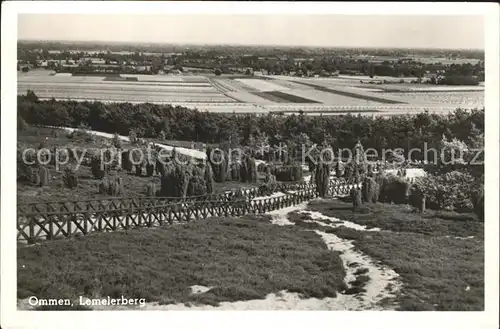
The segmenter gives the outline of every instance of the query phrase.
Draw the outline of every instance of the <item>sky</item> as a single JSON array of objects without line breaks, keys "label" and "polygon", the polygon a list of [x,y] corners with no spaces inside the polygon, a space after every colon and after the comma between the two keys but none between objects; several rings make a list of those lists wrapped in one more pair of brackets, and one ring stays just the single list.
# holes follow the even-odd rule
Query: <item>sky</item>
[{"label": "sky", "polygon": [[199,15],[103,14],[19,14],[18,19],[18,38],[24,40],[33,40],[106,41],[201,44],[290,45],[336,47],[380,47],[403,48],[461,48],[484,49],[484,18],[480,16],[464,16],[356,15],[204,15]]}]

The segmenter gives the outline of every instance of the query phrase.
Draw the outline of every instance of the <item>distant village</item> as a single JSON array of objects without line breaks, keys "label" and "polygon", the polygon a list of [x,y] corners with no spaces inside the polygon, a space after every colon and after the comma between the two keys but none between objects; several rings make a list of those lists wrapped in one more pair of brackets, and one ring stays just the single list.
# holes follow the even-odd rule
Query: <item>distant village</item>
[{"label": "distant village", "polygon": [[121,51],[117,52],[105,51],[67,51],[40,49],[33,49],[28,54],[24,53],[18,59],[18,71],[28,71],[36,68],[53,70],[57,73],[66,73],[90,75],[95,74],[160,74],[183,75],[209,74],[222,75],[241,74],[249,76],[258,75],[284,75],[302,77],[330,77],[339,75],[370,76],[371,80],[364,82],[373,84],[410,82],[439,84],[453,76],[454,81],[444,84],[477,84],[484,79],[484,61],[473,59],[469,61],[458,58],[446,58],[442,59],[401,57],[357,55],[358,56],[324,56],[304,57],[282,56],[260,56],[249,54],[206,54],[186,51],[182,52],[160,53]]}]

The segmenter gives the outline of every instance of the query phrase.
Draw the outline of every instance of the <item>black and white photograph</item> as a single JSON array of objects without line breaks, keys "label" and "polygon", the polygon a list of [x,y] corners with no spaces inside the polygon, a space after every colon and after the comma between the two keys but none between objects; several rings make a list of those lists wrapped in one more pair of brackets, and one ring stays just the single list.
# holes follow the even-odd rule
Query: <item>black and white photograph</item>
[{"label": "black and white photograph", "polygon": [[[407,313],[411,323],[399,322],[399,327],[498,328],[498,94],[498,7],[491,3],[445,4],[415,3],[391,12],[389,3],[372,3],[345,7],[316,3],[316,10],[302,10],[308,3],[227,3],[143,2],[22,2],[2,5],[2,50],[2,310],[5,328],[53,327],[51,322],[16,320],[57,321],[60,316],[77,326],[105,313],[122,321],[118,328],[133,324],[123,319],[138,316],[136,325],[149,327],[147,310],[166,327],[171,313],[179,320],[178,326],[206,311],[326,311],[320,318],[332,324],[392,328],[391,319]],[[244,319],[229,327],[252,326],[252,312],[243,312]],[[210,326],[224,320],[224,312],[205,323]],[[97,320],[85,327],[115,327]],[[294,326],[292,313],[287,321],[272,327]],[[422,314],[440,316],[441,322],[426,320]]]}]

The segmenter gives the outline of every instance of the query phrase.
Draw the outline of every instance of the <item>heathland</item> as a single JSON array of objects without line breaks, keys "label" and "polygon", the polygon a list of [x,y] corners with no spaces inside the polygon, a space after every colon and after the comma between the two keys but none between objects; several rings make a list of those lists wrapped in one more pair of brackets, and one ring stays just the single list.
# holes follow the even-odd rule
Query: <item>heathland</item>
[{"label": "heathland", "polygon": [[[167,221],[159,227],[142,227],[70,236],[18,247],[18,290],[19,308],[30,308],[26,302],[27,296],[71,298],[113,297],[146,298],[146,309],[218,308],[227,309],[316,309],[339,310],[384,309],[413,310],[482,310],[484,306],[484,154],[484,110],[457,110],[445,115],[422,113],[394,117],[277,115],[239,115],[203,112],[169,105],[40,100],[32,91],[18,98],[18,203],[47,201],[52,205],[65,205],[70,195],[78,199],[131,199],[128,209],[108,209],[110,214],[134,209],[133,202],[147,199],[164,200],[161,207],[147,209],[151,217],[190,212],[189,197],[204,196],[212,206],[235,207],[248,213],[241,216],[203,216],[204,219]],[[156,152],[154,161],[112,163],[100,168],[108,153],[99,151],[142,149],[150,142],[181,147],[198,147],[201,143],[207,156],[216,146],[221,150],[218,157],[181,165],[174,160],[187,156],[171,150],[164,164]],[[17,225],[45,231],[47,226],[69,226],[82,221],[95,223],[109,220],[102,210],[52,209],[30,205],[30,213],[20,212]],[[78,169],[77,156],[58,169],[55,164],[31,157],[29,165],[22,156],[29,147],[32,151],[66,149],[95,149]],[[238,198],[218,202],[220,193],[232,189],[241,191],[250,187],[259,189],[261,203],[271,202],[276,208],[266,214],[249,214],[253,200],[241,192]],[[287,205],[285,201],[305,188],[314,190],[304,202]],[[353,157],[322,152],[346,148],[352,151]],[[416,167],[424,174],[420,177],[408,177],[406,171]],[[106,132],[115,135],[110,138],[100,137],[92,132]],[[229,149],[241,149],[235,158],[230,157]],[[78,128],[71,132],[46,126]],[[310,150],[307,162],[303,162],[303,149]],[[436,149],[427,154],[424,147]],[[167,202],[174,199],[175,209]],[[113,221],[122,220],[115,213]]]}]

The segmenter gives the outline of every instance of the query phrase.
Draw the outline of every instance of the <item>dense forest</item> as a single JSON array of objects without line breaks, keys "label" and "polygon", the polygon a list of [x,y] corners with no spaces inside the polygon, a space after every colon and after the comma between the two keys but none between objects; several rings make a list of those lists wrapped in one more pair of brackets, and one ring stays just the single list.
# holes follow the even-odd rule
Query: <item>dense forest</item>
[{"label": "dense forest", "polygon": [[[282,143],[297,145],[312,143],[331,145],[334,150],[353,147],[359,140],[365,148],[372,148],[377,150],[399,148],[407,151],[413,148],[438,147],[443,137],[460,140],[466,142],[484,132],[484,109],[468,111],[458,109],[452,113],[441,115],[426,113],[387,117],[370,117],[358,115],[320,116],[307,116],[302,114],[286,116],[269,113],[261,116],[250,114],[242,115],[204,112],[170,105],[88,102],[41,100],[30,90],[27,95],[18,95],[18,111],[19,121],[37,125],[66,126],[76,127],[84,125],[98,131],[128,135],[132,129],[140,137],[151,137],[155,138],[213,143],[229,142],[233,145],[246,145],[264,140],[271,145],[278,145]],[[414,153],[415,160],[419,160],[423,155],[419,153]]]}]

